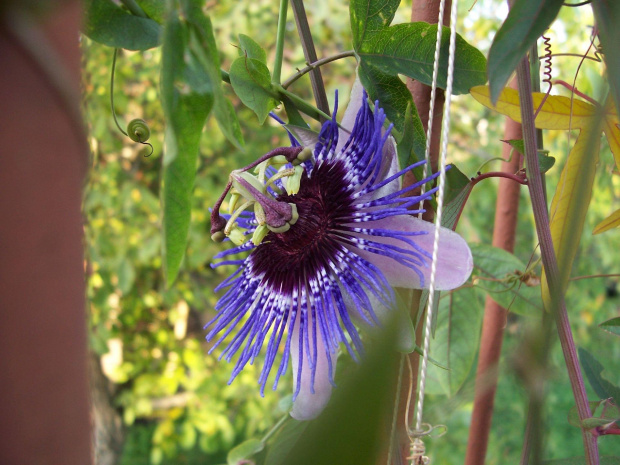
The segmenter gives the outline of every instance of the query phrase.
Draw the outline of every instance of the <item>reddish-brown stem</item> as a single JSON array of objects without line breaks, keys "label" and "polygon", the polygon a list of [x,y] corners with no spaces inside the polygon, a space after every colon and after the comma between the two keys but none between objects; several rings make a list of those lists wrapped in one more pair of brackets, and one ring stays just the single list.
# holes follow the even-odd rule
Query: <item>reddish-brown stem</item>
[{"label": "reddish-brown stem", "polygon": [[580,97],[596,106],[600,105],[597,101],[585,94],[576,89],[574,86],[562,80],[554,80],[552,83],[561,85]]},{"label": "reddish-brown stem", "polygon": [[[564,296],[560,294],[559,272],[551,235],[548,215],[541,175],[538,165],[538,159],[536,141],[536,130],[533,117],[534,112],[528,59],[524,58],[517,68],[517,77],[519,85],[520,106],[526,155],[526,162],[529,181],[528,186],[530,194],[542,259],[546,274],[551,298],[551,313],[555,318],[558,332],[579,416],[582,420],[591,417],[590,409],[564,301]],[[587,465],[594,465],[599,463],[597,440],[589,431],[582,430]]]},{"label": "reddish-brown stem", "polygon": [[[497,369],[500,357],[507,312],[488,295],[486,301],[476,377],[475,396],[466,454],[465,465],[484,465],[491,425],[498,374]],[[519,201],[520,184],[527,184],[527,180],[511,173],[519,171],[522,165],[521,156],[517,153],[510,161],[502,163],[502,173],[487,173],[471,180],[477,182],[488,177],[501,177],[498,189],[492,245],[511,252],[514,250]],[[504,139],[522,139],[521,125],[507,117],[505,124]],[[510,155],[511,147],[505,144],[502,148],[502,158],[507,159]],[[514,79],[511,86],[516,89],[516,83]]]},{"label": "reddish-brown stem", "polygon": [[[509,179],[519,184],[524,185],[528,184],[527,178],[519,175],[508,172],[490,172],[479,175],[470,179],[473,186],[484,179],[493,178],[504,178]],[[508,148],[508,152],[510,152],[510,148]],[[518,160],[520,158],[514,157]]]}]

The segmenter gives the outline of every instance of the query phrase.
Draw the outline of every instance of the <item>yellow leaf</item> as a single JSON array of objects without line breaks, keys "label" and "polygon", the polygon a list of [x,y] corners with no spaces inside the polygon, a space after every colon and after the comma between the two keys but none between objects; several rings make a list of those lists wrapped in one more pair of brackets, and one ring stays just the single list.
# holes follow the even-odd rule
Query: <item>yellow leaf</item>
[{"label": "yellow leaf", "polygon": [[[571,272],[573,261],[579,244],[586,215],[592,194],[594,180],[600,147],[599,128],[589,128],[581,131],[569,155],[565,166],[562,171],[559,182],[552,201],[550,211],[550,228],[559,269],[560,296],[564,294]],[[543,299],[546,306],[549,301],[548,290],[545,277],[543,274]]]},{"label": "yellow leaf", "polygon": [[616,166],[620,168],[620,120],[615,110],[614,102],[610,94],[605,106],[605,123],[603,127],[603,130],[609,143],[610,148],[615,160]]},{"label": "yellow leaf", "polygon": [[[577,99],[572,99],[572,122],[571,118],[571,99],[563,96],[549,96],[546,100],[536,118],[535,123],[537,128],[544,129],[566,130],[570,128],[579,129],[587,126],[598,109],[594,105]],[[521,123],[521,115],[518,91],[510,88],[505,88],[500,95],[496,106],[492,106],[488,86],[475,86],[470,91],[471,95],[480,103],[488,108],[493,109],[517,122]],[[541,93],[532,93],[534,110],[537,110],[545,95]]]},{"label": "yellow leaf", "polygon": [[[550,228],[559,269],[559,295],[564,295],[575,258],[592,193],[594,178],[600,150],[600,134],[604,131],[618,166],[620,166],[620,129],[618,116],[610,98],[603,108],[577,99],[558,96],[548,96],[538,114],[535,122],[537,128],[562,130],[579,129],[580,133],[569,155],[551,204],[550,215]],[[472,96],[486,107],[494,109],[518,122],[521,122],[520,105],[518,91],[508,88],[504,89],[496,106],[491,105],[488,86],[478,86],[471,90]],[[541,290],[545,307],[549,308],[550,298],[546,277],[543,273]],[[534,109],[539,107],[545,95],[541,93],[532,93]],[[620,224],[620,212],[617,220]]]},{"label": "yellow leaf", "polygon": [[613,213],[607,218],[597,225],[594,229],[592,233],[594,235],[602,233],[609,230],[620,226],[620,209]]}]

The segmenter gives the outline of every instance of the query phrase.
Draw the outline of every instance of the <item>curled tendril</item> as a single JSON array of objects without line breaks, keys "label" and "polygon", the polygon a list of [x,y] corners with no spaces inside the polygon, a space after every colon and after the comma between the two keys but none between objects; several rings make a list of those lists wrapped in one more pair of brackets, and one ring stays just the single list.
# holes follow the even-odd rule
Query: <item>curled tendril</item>
[{"label": "curled tendril", "polygon": [[121,133],[128,137],[135,142],[149,146],[152,151],[143,157],[148,157],[153,154],[154,149],[151,143],[147,142],[150,136],[150,130],[146,122],[142,119],[134,119],[129,122],[126,132],[120,125],[115,112],[114,103],[114,80],[116,61],[118,49],[116,47],[114,50],[111,75],[110,88],[110,97],[111,109],[115,124]]},{"label": "curled tendril", "polygon": [[153,152],[153,145],[147,142],[150,136],[150,130],[146,122],[142,119],[134,119],[129,122],[127,129],[127,136],[132,140],[141,144],[150,146],[151,152],[144,157],[149,157]]}]

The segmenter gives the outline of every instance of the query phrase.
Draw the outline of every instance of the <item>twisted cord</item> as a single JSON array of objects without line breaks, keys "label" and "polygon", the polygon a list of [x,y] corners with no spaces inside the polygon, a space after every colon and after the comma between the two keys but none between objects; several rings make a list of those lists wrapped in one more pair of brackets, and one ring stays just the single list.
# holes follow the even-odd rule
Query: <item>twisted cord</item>
[{"label": "twisted cord", "polygon": [[547,84],[548,88],[546,93],[538,107],[534,115],[534,121],[549,96],[553,86],[553,84],[551,80],[552,76],[552,62],[551,39],[543,34],[542,37],[544,44],[544,48],[545,52],[544,56],[539,59],[544,62],[544,66],[543,77],[542,82]]},{"label": "twisted cord", "polygon": [[[436,92],[440,53],[443,24],[443,19],[445,7],[445,0],[441,0],[440,4],[437,27],[436,44],[434,58],[432,82],[430,100],[430,105],[429,112],[426,135],[425,154],[425,158],[426,162],[423,168],[423,174],[422,179],[426,179],[430,165],[430,148],[432,132],[432,125],[434,114],[434,106],[436,98]],[[425,194],[426,188],[425,183],[421,188],[421,195]],[[419,211],[418,218],[422,219],[423,211]],[[419,209],[422,210],[423,206],[423,200],[420,203]]]},{"label": "twisted cord", "polygon": [[[439,180],[437,198],[437,209],[435,221],[435,229],[429,289],[429,295],[425,326],[423,354],[420,376],[420,382],[416,415],[415,431],[420,431],[422,427],[422,418],[427,374],[428,358],[430,343],[430,335],[437,266],[439,235],[443,210],[443,200],[445,188],[445,173],[447,153],[447,148],[450,125],[450,112],[453,81],[456,39],[456,25],[458,5],[458,0],[453,0],[452,5],[450,23],[450,39],[447,80],[446,95],[444,110],[442,132],[443,133],[440,159]],[[432,126],[429,121],[429,128]]]}]

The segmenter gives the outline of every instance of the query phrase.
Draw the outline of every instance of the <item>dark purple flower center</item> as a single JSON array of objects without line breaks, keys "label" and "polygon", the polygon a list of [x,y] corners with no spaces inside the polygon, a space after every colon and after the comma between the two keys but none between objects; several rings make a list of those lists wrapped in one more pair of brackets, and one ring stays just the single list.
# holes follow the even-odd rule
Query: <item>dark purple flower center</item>
[{"label": "dark purple flower center", "polygon": [[304,172],[301,180],[299,192],[294,195],[280,195],[277,200],[295,204],[299,214],[299,219],[289,230],[283,233],[270,232],[250,256],[255,272],[265,273],[266,283],[279,287],[283,283],[285,291],[290,291],[302,282],[306,282],[309,277],[317,276],[319,269],[329,270],[329,263],[334,257],[334,252],[340,248],[334,233],[343,222],[342,218],[348,217],[355,210],[352,204],[351,191],[345,180],[345,169],[343,161],[321,163],[313,168],[311,178]]}]

